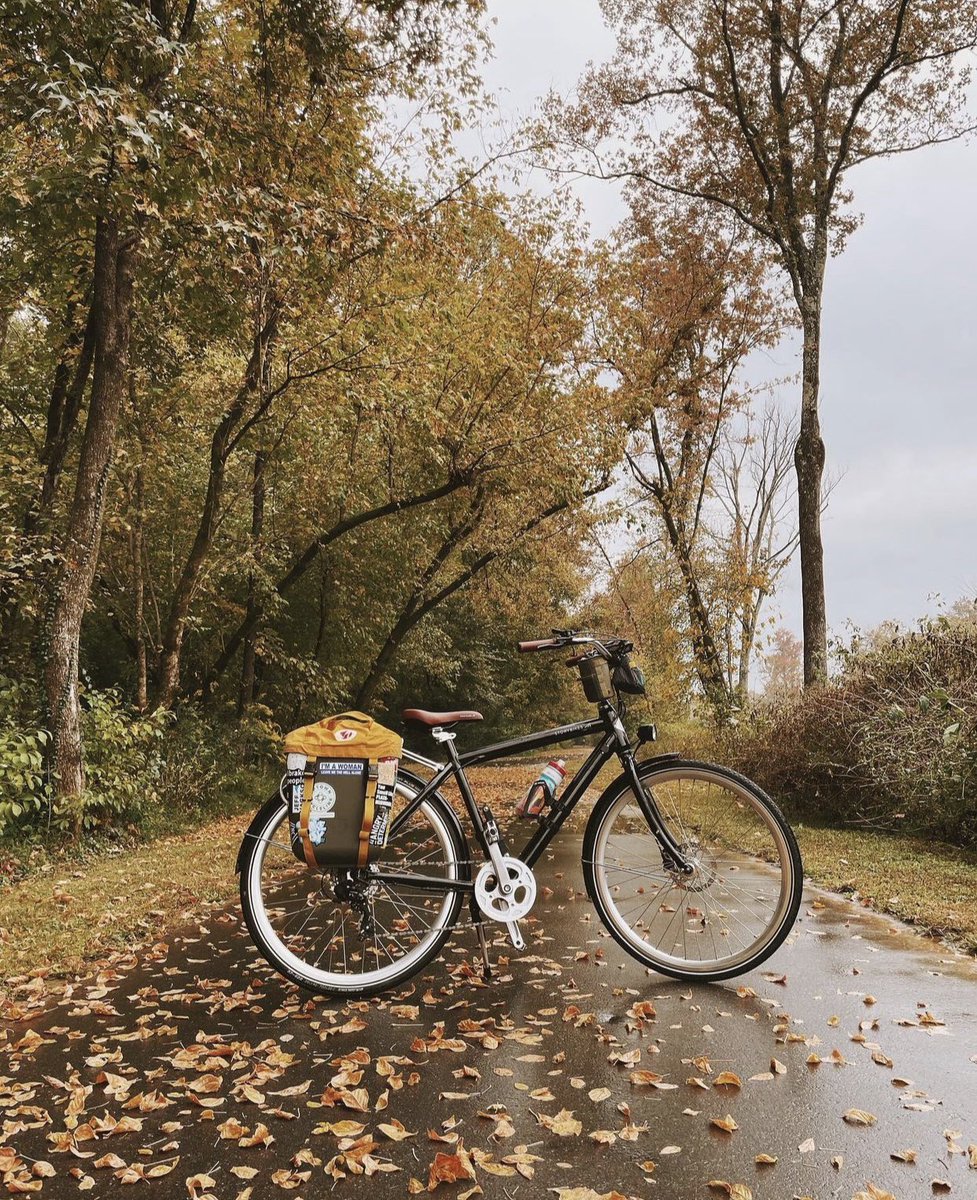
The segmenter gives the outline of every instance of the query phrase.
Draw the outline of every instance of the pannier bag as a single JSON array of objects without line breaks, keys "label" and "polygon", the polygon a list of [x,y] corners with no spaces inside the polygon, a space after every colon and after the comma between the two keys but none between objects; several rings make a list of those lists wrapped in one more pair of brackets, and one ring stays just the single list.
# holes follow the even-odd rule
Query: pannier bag
[{"label": "pannier bag", "polygon": [[313,869],[331,866],[364,867],[386,844],[403,739],[364,713],[352,711],[325,718],[319,722],[293,731],[286,736],[287,773],[284,786],[289,815],[292,849],[298,859]]}]

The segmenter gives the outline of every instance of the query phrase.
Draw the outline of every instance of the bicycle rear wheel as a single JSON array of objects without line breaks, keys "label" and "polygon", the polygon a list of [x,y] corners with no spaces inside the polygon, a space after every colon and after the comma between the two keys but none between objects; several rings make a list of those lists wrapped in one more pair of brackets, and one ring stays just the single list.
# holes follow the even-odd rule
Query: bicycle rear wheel
[{"label": "bicycle rear wheel", "polygon": [[[420,970],[440,953],[458,916],[463,893],[450,889],[421,890],[410,887],[410,873],[456,881],[468,877],[467,848],[455,815],[443,798],[435,794],[425,801],[390,839],[381,859],[384,872],[403,874],[403,880],[376,879],[380,863],[361,870],[311,870],[292,855],[285,804],[275,794],[258,814],[245,837],[239,862],[241,903],[245,922],[259,951],[278,972],[307,989],[329,995],[366,996],[398,986]],[[392,819],[420,790],[413,783],[398,777]]]},{"label": "bicycle rear wheel", "polygon": [[638,766],[642,784],[694,869],[689,877],[670,870],[639,806],[631,785],[623,775],[598,803],[590,819],[584,843],[584,872],[589,894],[607,930],[632,956],[659,972],[679,979],[720,980],[748,972],[769,957],[781,944],[791,930],[801,902],[803,871],[796,838],[774,802],[750,781],[728,769],[700,762],[676,761]]}]

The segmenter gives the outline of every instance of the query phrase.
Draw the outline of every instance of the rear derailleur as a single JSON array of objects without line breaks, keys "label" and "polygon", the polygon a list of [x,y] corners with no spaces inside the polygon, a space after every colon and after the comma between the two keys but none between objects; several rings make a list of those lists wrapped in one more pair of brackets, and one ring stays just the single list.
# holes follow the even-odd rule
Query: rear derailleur
[{"label": "rear derailleur", "polygon": [[376,933],[372,901],[378,890],[378,883],[369,879],[365,874],[359,872],[345,871],[337,876],[333,885],[333,894],[338,902],[349,905],[358,918],[360,934],[363,939],[371,938]]}]

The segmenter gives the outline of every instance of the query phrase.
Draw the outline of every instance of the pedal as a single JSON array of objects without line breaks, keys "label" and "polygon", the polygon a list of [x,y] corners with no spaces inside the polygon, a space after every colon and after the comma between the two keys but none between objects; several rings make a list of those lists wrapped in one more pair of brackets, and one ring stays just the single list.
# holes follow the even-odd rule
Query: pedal
[{"label": "pedal", "polygon": [[508,931],[509,939],[516,950],[522,951],[525,947],[525,941],[520,931],[518,921],[506,922],[506,927]]}]

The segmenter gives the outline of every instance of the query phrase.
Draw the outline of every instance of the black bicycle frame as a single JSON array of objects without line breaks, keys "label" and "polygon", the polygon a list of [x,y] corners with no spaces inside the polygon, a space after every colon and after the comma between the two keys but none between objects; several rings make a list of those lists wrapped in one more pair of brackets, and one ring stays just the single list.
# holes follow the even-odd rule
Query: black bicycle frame
[{"label": "black bicycle frame", "polygon": [[[640,781],[634,756],[635,750],[614,707],[606,701],[599,705],[599,717],[514,738],[459,754],[452,739],[445,739],[449,762],[441,764],[413,755],[436,772],[392,822],[388,836],[392,839],[429,796],[451,777],[455,778],[479,844],[488,859],[488,824],[474,797],[465,772],[466,767],[478,765],[526,751],[597,733],[604,734],[553,805],[546,811],[517,857],[531,868],[555,836],[604,765],[617,754],[631,784],[639,805],[665,856],[681,871],[688,870],[688,863]],[[385,870],[379,865],[370,875],[380,881],[396,882],[424,890],[472,891],[472,880],[449,880],[439,877]]]}]

